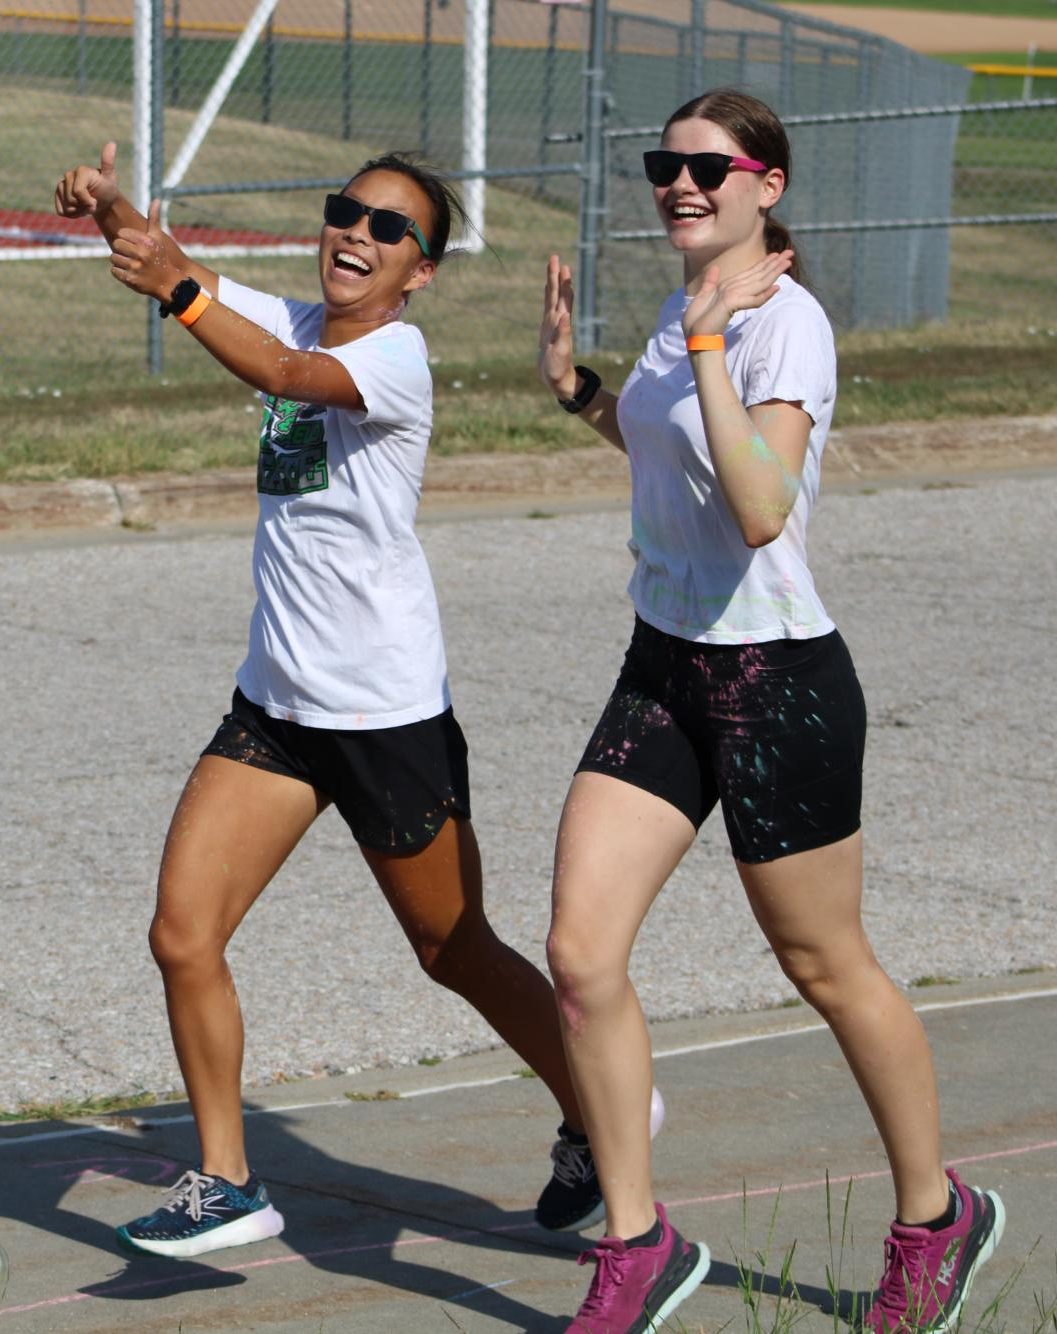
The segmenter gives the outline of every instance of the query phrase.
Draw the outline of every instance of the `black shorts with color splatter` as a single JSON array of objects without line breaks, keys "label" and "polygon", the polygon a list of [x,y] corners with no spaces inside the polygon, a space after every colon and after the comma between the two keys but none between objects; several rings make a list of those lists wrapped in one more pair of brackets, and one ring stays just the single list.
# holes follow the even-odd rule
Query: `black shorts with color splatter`
[{"label": "black shorts with color splatter", "polygon": [[230,710],[202,755],[218,756],[307,782],[333,802],[359,844],[381,852],[416,853],[428,846],[450,815],[471,818],[466,741],[451,708],[433,718],[390,728],[346,730],[313,727],[273,718],[236,688]]},{"label": "black shorts with color splatter", "polygon": [[611,775],[657,795],[682,811],[698,829],[719,800],[734,856],[742,862],[759,863],[840,841],[860,828],[861,781],[866,729],[865,702],[847,647],[837,631],[816,638],[731,646],[696,643],[665,634],[638,618],[619,678],[577,769]]}]

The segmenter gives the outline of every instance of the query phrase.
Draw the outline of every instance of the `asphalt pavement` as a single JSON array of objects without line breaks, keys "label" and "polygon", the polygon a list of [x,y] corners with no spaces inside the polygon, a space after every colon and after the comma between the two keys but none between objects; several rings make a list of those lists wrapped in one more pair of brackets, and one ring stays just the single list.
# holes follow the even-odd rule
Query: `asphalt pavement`
[{"label": "asphalt pavement", "polygon": [[[186,1108],[178,1100],[141,1114],[149,1128],[20,1123],[0,1131],[1,1243],[10,1259],[0,1329],[549,1330],[575,1309],[588,1275],[571,1263],[583,1240],[539,1234],[529,1219],[556,1119],[539,1082],[522,1078],[475,1014],[420,975],[338,819],[326,814],[252,912],[230,951],[247,1021],[246,1073],[255,1160],[289,1222],[282,1239],[182,1266],[122,1260],[110,1233],[195,1158]],[[1054,1221],[1048,1195],[1057,1174],[1053,977],[1057,948],[1054,912],[1054,713],[1044,650],[1053,645],[1055,478],[1040,477],[827,494],[812,525],[816,580],[855,657],[872,718],[867,760],[865,921],[882,963],[922,1001],[945,1004],[925,1015],[943,1081],[947,1153],[970,1181],[1000,1189],[1011,1217],[1006,1242],[983,1276],[965,1329],[1032,1331],[1033,1291],[1054,1290]],[[182,527],[150,533],[47,534],[0,547],[0,657],[6,689],[0,879],[4,969],[0,977],[0,1107],[179,1087],[156,974],[145,946],[158,852],[175,796],[228,699],[252,600],[246,531]],[[743,1326],[735,1256],[774,1278],[794,1237],[793,1275],[816,1309],[801,1328],[826,1328],[826,1172],[838,1221],[847,1177],[854,1174],[841,1292],[875,1281],[892,1198],[879,1145],[831,1039],[793,999],[746,910],[719,824],[711,822],[661,898],[636,949],[634,973],[660,1052],[707,1047],[657,1060],[670,1115],[657,1147],[657,1188],[681,1231],[707,1240],[716,1258],[708,1281],[680,1313],[687,1330]],[[611,510],[460,519],[422,525],[444,616],[455,705],[471,745],[471,774],[490,914],[500,934],[542,964],[553,834],[569,774],[619,666],[630,627],[626,514]],[[1023,1260],[1028,1267],[1002,1305],[1004,1324],[972,1324]],[[382,1089],[404,1093],[399,1099],[347,1099]]]}]

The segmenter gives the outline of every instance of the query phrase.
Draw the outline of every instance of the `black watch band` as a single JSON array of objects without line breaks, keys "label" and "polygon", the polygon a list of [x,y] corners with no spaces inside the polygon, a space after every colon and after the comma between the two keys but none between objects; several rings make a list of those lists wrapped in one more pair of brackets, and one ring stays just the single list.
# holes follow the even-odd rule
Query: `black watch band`
[{"label": "black watch band", "polygon": [[577,414],[583,411],[591,402],[601,386],[601,378],[594,370],[582,365],[577,365],[573,368],[581,381],[580,387],[571,398],[565,399],[560,398],[556,401],[565,411],[571,414]]},{"label": "black watch band", "polygon": [[201,290],[200,284],[194,278],[186,277],[176,284],[171,293],[168,303],[160,303],[160,313],[162,318],[166,318],[170,315],[180,316],[187,310],[198,295]]}]

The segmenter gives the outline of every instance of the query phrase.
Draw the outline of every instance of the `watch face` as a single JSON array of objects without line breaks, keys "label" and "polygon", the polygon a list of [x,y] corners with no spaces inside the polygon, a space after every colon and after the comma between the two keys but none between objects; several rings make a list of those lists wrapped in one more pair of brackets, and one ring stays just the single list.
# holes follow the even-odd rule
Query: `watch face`
[{"label": "watch face", "polygon": [[200,285],[192,278],[184,278],[174,288],[168,304],[168,312],[177,316],[186,311],[200,291]]}]

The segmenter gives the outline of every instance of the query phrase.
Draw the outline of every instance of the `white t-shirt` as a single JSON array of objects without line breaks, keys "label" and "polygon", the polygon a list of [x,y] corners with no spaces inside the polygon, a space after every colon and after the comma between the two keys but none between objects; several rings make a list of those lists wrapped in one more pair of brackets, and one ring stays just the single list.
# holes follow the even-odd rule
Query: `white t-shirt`
[{"label": "white t-shirt", "polygon": [[834,629],[814,588],[806,557],[806,524],[818,491],[822,452],[836,398],[836,362],[832,331],[819,303],[785,274],[778,281],[779,291],[759,309],[734,313],[725,333],[727,367],[738,396],[746,407],[772,399],[799,402],[813,423],[797,499],[780,536],[763,548],[748,548],[728,507],[712,467],[693,375],[685,345],[681,319],[690,299],[682,288],[663,303],[656,328],[618,398],[618,419],[630,461],[632,481],[632,536],[628,546],[637,560],[628,588],[639,617],[662,631],[691,641],[730,644],[817,637]]},{"label": "white t-shirt", "polygon": [[364,399],[365,410],[318,407],[265,396],[258,466],[259,514],[252,561],[257,600],[251,620],[248,655],[236,674],[242,692],[271,716],[310,726],[343,729],[392,727],[436,716],[449,706],[445,656],[436,599],[428,564],[413,527],[432,424],[432,384],[424,341],[418,329],[397,320],[341,347],[317,349],[324,307],[269,296],[221,277],[217,298],[295,349],[324,351],[345,366]]}]

